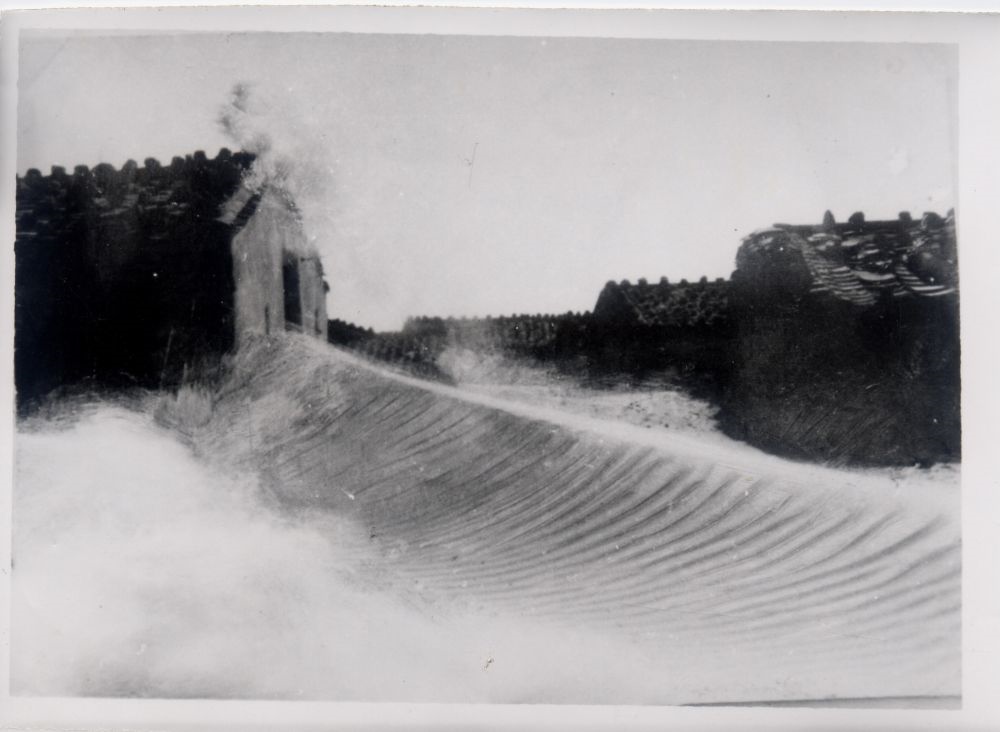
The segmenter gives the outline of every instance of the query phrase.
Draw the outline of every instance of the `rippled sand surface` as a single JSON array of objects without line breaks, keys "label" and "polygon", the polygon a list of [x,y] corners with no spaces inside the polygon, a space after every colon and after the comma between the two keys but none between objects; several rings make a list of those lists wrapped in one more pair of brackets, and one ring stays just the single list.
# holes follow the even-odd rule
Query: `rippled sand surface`
[{"label": "rippled sand surface", "polygon": [[[253,487],[233,510],[207,500],[206,511],[175,516],[178,529],[198,516],[200,537],[185,555],[165,541],[159,555],[164,574],[162,611],[182,593],[189,608],[156,626],[172,640],[173,655],[124,693],[507,702],[712,703],[935,698],[960,696],[960,535],[958,486],[794,464],[745,448],[503,400],[390,374],[305,338],[256,343],[238,356],[234,372],[197,425],[180,419],[143,427],[172,442],[205,475],[252,476]],[[285,676],[233,672],[246,661],[235,639],[218,653],[230,667],[198,666],[190,635],[228,634],[272,634],[264,648]],[[24,688],[64,685],[72,694],[119,689],[127,672],[82,687],[25,659],[19,667]],[[230,546],[216,581],[212,568],[182,571],[215,522],[223,522]],[[31,466],[32,440],[51,439],[44,430],[21,437],[22,482],[42,481],[43,464]],[[43,555],[25,520],[20,546],[26,562]],[[141,624],[130,639],[156,652],[159,635]],[[45,591],[43,562],[20,583],[37,594]],[[174,672],[188,663],[201,669],[202,684],[180,682]],[[211,608],[222,601],[244,609],[218,619]],[[38,503],[22,514],[45,527]],[[143,520],[156,527],[172,517],[157,511]],[[124,544],[140,554],[149,548],[128,534]],[[246,570],[255,578],[249,587],[234,578]],[[269,591],[271,585],[293,587],[291,594]],[[256,602],[262,622],[250,620]],[[122,669],[141,663],[128,656]]]}]

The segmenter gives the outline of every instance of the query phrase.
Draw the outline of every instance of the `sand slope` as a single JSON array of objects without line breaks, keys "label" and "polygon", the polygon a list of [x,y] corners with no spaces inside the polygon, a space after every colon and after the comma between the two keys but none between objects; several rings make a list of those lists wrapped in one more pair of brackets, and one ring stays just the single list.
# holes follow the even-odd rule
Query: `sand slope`
[{"label": "sand slope", "polygon": [[290,510],[327,511],[354,518],[365,526],[394,586],[436,605],[506,613],[587,629],[639,650],[663,679],[664,697],[652,701],[690,702],[888,696],[956,695],[960,693],[960,539],[957,488],[891,482],[886,478],[803,466],[744,450],[513,404],[389,374],[322,344],[292,338],[250,346],[236,360],[235,373],[220,394],[211,423],[197,437],[201,452],[261,470],[281,504]]}]

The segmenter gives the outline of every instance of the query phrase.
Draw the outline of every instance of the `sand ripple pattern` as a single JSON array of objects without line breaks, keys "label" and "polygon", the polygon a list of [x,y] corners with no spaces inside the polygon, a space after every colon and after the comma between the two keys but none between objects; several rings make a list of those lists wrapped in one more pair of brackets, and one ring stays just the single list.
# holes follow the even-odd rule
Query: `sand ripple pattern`
[{"label": "sand ripple pattern", "polygon": [[249,446],[244,459],[263,469],[287,506],[349,513],[363,522],[400,586],[431,600],[480,611],[501,610],[592,629],[640,647],[663,673],[665,689],[677,678],[703,679],[703,687],[671,702],[960,694],[960,538],[957,498],[860,474],[799,466],[753,453],[702,447],[628,426],[606,426],[526,407],[495,405],[452,389],[385,374],[319,344],[293,339],[290,343],[252,348],[242,355],[217,407],[217,415],[233,428],[214,434],[205,447],[233,452]]}]

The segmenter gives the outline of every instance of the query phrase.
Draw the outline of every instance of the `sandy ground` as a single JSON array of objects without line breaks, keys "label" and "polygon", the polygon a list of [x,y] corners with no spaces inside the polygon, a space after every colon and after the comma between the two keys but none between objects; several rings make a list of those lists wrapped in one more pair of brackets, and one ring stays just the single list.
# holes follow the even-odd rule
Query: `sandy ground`
[{"label": "sandy ground", "polygon": [[[659,388],[652,386],[641,388],[591,388],[543,369],[513,363],[500,357],[483,356],[469,351],[451,350],[442,355],[441,365],[457,382],[460,389],[466,392],[516,404],[545,407],[572,415],[580,415],[591,419],[638,426],[655,432],[692,437],[707,445],[715,445],[718,449],[759,453],[756,449],[729,437],[721,431],[715,418],[718,409],[706,401],[692,397],[680,388]],[[961,464],[937,464],[930,468],[910,467],[841,469],[848,473],[887,479],[897,486],[929,486],[950,493],[958,490],[961,476]]]},{"label": "sandy ground", "polygon": [[664,393],[599,393],[530,379],[499,385],[478,377],[457,388],[393,374],[307,338],[288,337],[255,344],[234,361],[234,375],[217,394],[188,390],[153,409],[101,405],[33,426],[17,438],[14,685],[24,693],[566,703],[714,703],[905,697],[955,697],[959,694],[960,546],[957,492],[937,482],[790,463],[731,441],[719,443],[703,413]]},{"label": "sandy ground", "polygon": [[714,420],[715,409],[708,403],[688,396],[679,390],[655,389],[631,390],[614,390],[592,389],[556,382],[547,385],[470,384],[461,386],[472,391],[516,402],[541,404],[575,414],[581,414],[593,418],[619,421],[650,429],[660,429],[700,436],[721,437]]}]

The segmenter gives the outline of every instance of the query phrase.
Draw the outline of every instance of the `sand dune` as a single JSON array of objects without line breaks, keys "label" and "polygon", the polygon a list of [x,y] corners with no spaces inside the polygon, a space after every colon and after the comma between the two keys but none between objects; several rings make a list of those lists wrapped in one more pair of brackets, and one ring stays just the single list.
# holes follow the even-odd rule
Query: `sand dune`
[{"label": "sand dune", "polygon": [[500,614],[589,631],[643,657],[644,672],[663,690],[645,701],[678,703],[854,697],[956,696],[960,693],[960,531],[957,488],[790,463],[754,451],[498,400],[385,372],[323,345],[296,338],[255,344],[237,357],[234,374],[216,401],[211,422],[197,433],[198,450],[214,460],[259,470],[283,510],[352,517],[366,529],[384,582],[395,592],[411,594],[425,612],[458,608],[476,614]]},{"label": "sand dune", "polygon": [[960,693],[960,530],[957,485],[923,479],[921,473],[852,472],[788,463],[735,443],[593,418],[390,374],[318,342],[292,336],[253,343],[235,358],[231,374],[216,393],[188,389],[150,409],[137,402],[71,404],[19,427],[14,502],[11,674],[14,693],[38,695],[636,704],[833,703],[844,705],[954,704]]}]

